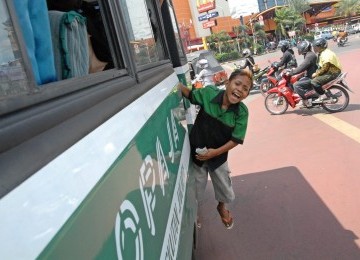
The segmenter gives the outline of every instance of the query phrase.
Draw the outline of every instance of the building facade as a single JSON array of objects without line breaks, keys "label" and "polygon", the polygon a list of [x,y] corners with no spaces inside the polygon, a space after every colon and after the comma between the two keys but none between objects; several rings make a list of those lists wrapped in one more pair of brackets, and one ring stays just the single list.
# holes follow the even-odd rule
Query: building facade
[{"label": "building facade", "polygon": [[[235,37],[233,30],[234,27],[241,25],[241,18],[243,24],[250,25],[250,21],[257,21],[261,19],[264,25],[265,32],[273,33],[276,28],[276,24],[273,19],[275,16],[275,10],[280,7],[288,4],[289,0],[257,0],[259,11],[254,13],[254,9],[248,10],[245,6],[250,3],[244,1],[239,4],[239,0],[172,0],[178,23],[182,40],[186,42],[186,46],[197,45],[202,43],[202,37],[208,36],[212,33],[224,31],[228,32],[231,37]],[[311,8],[303,14],[306,21],[306,27],[311,30],[317,26],[326,26],[330,24],[343,23],[345,18],[336,16],[334,6],[339,0],[311,0],[310,3]],[[234,10],[232,5],[236,2],[237,10]],[[214,12],[217,15],[213,16]]]},{"label": "building facade", "polygon": [[273,7],[278,6],[287,5],[288,3],[288,1],[286,0],[258,0],[257,3],[258,1],[259,12],[261,12]]}]

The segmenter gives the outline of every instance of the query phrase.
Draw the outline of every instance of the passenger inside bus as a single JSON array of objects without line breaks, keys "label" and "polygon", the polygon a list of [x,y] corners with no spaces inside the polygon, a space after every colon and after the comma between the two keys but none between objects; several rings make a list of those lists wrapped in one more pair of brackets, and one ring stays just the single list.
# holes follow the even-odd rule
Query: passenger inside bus
[{"label": "passenger inside bus", "polygon": [[86,18],[74,11],[67,12],[57,11],[49,11],[49,16],[52,42],[57,79],[60,80],[76,77],[87,75],[89,72],[90,61],[89,63],[89,56],[88,39],[86,25]]},{"label": "passenger inside bus", "polygon": [[[26,1],[14,0],[15,9],[24,38],[24,42],[35,80],[38,86],[55,81],[84,75],[95,72],[106,70],[114,67],[108,44],[97,1],[90,2],[79,0],[58,1],[52,0]],[[63,22],[63,17],[65,17],[70,21],[72,28],[76,28],[77,32],[72,31],[64,26],[59,33],[59,21]],[[54,13],[50,15],[46,10],[59,11],[65,13]],[[65,56],[63,49],[59,54],[59,48],[63,48],[66,46]],[[81,18],[81,13],[88,19],[86,20]],[[91,40],[89,45],[88,33]],[[82,27],[85,27],[85,34],[83,31]],[[65,38],[61,38],[64,34]]]},{"label": "passenger inside bus", "polygon": [[86,17],[87,32],[88,34],[86,41],[88,41],[88,51],[89,63],[88,72],[92,73],[114,68],[114,66],[105,32],[104,26],[97,1],[90,2],[79,0],[60,1],[52,0],[47,0],[48,10],[51,11],[55,10],[65,12],[72,12],[74,11],[83,16]]}]

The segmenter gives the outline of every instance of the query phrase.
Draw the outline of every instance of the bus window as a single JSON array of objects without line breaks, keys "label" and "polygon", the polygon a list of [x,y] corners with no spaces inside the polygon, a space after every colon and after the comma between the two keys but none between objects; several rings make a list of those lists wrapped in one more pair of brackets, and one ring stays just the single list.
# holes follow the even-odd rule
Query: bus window
[{"label": "bus window", "polygon": [[134,70],[125,70],[122,47],[116,35],[114,22],[107,2],[101,2],[92,0],[74,1],[58,1],[50,0],[28,1],[16,0],[12,1],[0,0],[0,98],[4,100],[0,105],[0,115],[23,108],[91,86],[101,83],[107,80],[129,75]]},{"label": "bus window", "polygon": [[131,45],[134,52],[136,64],[139,66],[166,59],[165,58],[164,48],[161,39],[161,33],[154,6],[150,2],[145,5],[143,0],[121,0],[127,7],[123,9],[124,13],[124,17]]},{"label": "bus window", "polygon": [[168,5],[169,11],[171,18],[171,23],[172,23],[175,36],[176,42],[177,47],[178,51],[180,57],[184,57],[186,55],[184,55],[182,47],[181,48],[180,35],[178,29],[175,15],[174,8],[171,2],[167,0],[166,2]]},{"label": "bus window", "polygon": [[[16,95],[1,97],[0,106],[0,259],[190,259],[195,245],[197,205],[195,197],[195,179],[190,170],[190,146],[186,121],[194,118],[188,112],[185,118],[184,102],[177,88],[188,70],[186,59],[180,59],[168,7],[158,0],[121,0],[115,1],[97,0],[0,0],[0,57],[6,71],[13,65],[20,73],[6,74],[5,82],[1,81],[1,88],[16,91]],[[56,29],[56,22],[62,22],[63,17],[79,31],[61,38],[66,47],[74,46],[91,54],[104,63],[95,70],[90,69],[90,56],[74,59],[55,51],[59,43],[57,34],[67,33]],[[84,19],[98,22],[98,31],[83,24]],[[64,71],[63,62],[73,62],[81,67]],[[99,31],[105,41],[101,44],[92,40]],[[58,6],[75,2],[83,5],[63,9]],[[47,67],[42,58],[53,63]],[[55,68],[55,58],[61,60]],[[52,73],[57,77],[49,80]],[[169,47],[175,50],[170,55]]]},{"label": "bus window", "polygon": [[15,34],[13,25],[9,15],[8,9],[3,0],[1,0],[0,3],[0,99],[10,96],[15,95],[22,93],[26,93],[28,90],[27,78],[24,69],[18,42]]},{"label": "bus window", "polygon": [[[114,63],[111,55],[105,28],[102,19],[100,7],[97,1],[66,1],[68,2],[49,0],[30,2],[15,1],[14,6],[24,40],[25,48],[30,61],[31,67],[36,83],[39,87],[45,84],[62,80],[84,76],[89,74],[114,68]],[[37,11],[37,16],[32,14]]]},{"label": "bus window", "polygon": [[[80,62],[77,66],[85,63],[87,67],[87,72],[92,73],[114,68],[114,63],[111,56],[109,44],[106,36],[105,29],[100,11],[100,7],[97,1],[88,2],[86,1],[65,1],[47,0],[50,17],[52,17],[58,12],[51,12],[54,11],[59,11],[63,12],[59,18],[63,20],[62,15],[67,12],[75,11],[79,13],[80,20],[81,20],[85,21],[87,33],[86,37],[81,37],[78,39],[87,42],[81,45],[88,45],[88,48],[80,48],[82,51],[86,49],[86,54],[90,59]],[[59,26],[54,20],[50,19],[50,23]],[[59,46],[53,50],[55,51],[59,51]],[[53,45],[56,40],[53,36]],[[54,33],[54,29],[52,27],[52,33]],[[77,34],[80,32],[75,32],[72,34]],[[73,27],[71,31],[75,31]],[[76,55],[78,59],[80,55]],[[82,17],[87,18],[83,20]],[[57,34],[56,30],[54,34]]]},{"label": "bus window", "polygon": [[[62,73],[61,80],[72,77],[81,76],[114,68],[114,65],[105,31],[105,29],[100,11],[100,7],[97,1],[66,1],[47,0],[50,22],[52,40],[58,79]],[[61,39],[67,37],[66,41],[63,45]],[[64,52],[69,54],[64,58]]]}]

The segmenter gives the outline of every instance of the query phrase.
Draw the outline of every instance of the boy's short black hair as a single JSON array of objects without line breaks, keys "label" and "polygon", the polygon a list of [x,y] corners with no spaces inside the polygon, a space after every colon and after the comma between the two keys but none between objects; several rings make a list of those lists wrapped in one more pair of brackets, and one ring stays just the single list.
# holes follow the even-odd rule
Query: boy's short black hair
[{"label": "boy's short black hair", "polygon": [[249,78],[251,83],[250,89],[254,88],[253,87],[253,75],[251,71],[246,69],[235,69],[231,74],[229,78],[229,81],[233,80],[236,76],[240,75],[241,76],[245,76]]}]

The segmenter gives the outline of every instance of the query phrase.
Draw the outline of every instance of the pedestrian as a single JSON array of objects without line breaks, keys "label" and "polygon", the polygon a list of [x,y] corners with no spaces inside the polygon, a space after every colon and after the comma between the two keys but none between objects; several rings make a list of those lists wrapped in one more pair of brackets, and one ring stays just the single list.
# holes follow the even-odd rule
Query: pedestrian
[{"label": "pedestrian", "polygon": [[212,180],[215,193],[215,198],[218,202],[217,209],[223,223],[227,229],[233,228],[233,219],[230,211],[226,208],[225,203],[229,203],[234,200],[235,196],[232,186],[230,177],[230,173],[227,162],[228,151],[235,147],[239,144],[243,144],[247,128],[248,116],[248,110],[246,106],[242,101],[248,96],[253,84],[252,73],[247,70],[240,70],[236,69],[232,73],[227,81],[225,90],[221,90],[214,86],[191,90],[183,85],[180,86],[183,96],[189,99],[191,103],[200,106],[200,110],[190,133],[190,139],[191,153],[196,183],[196,196],[199,203],[202,200],[205,190],[209,173]]}]

